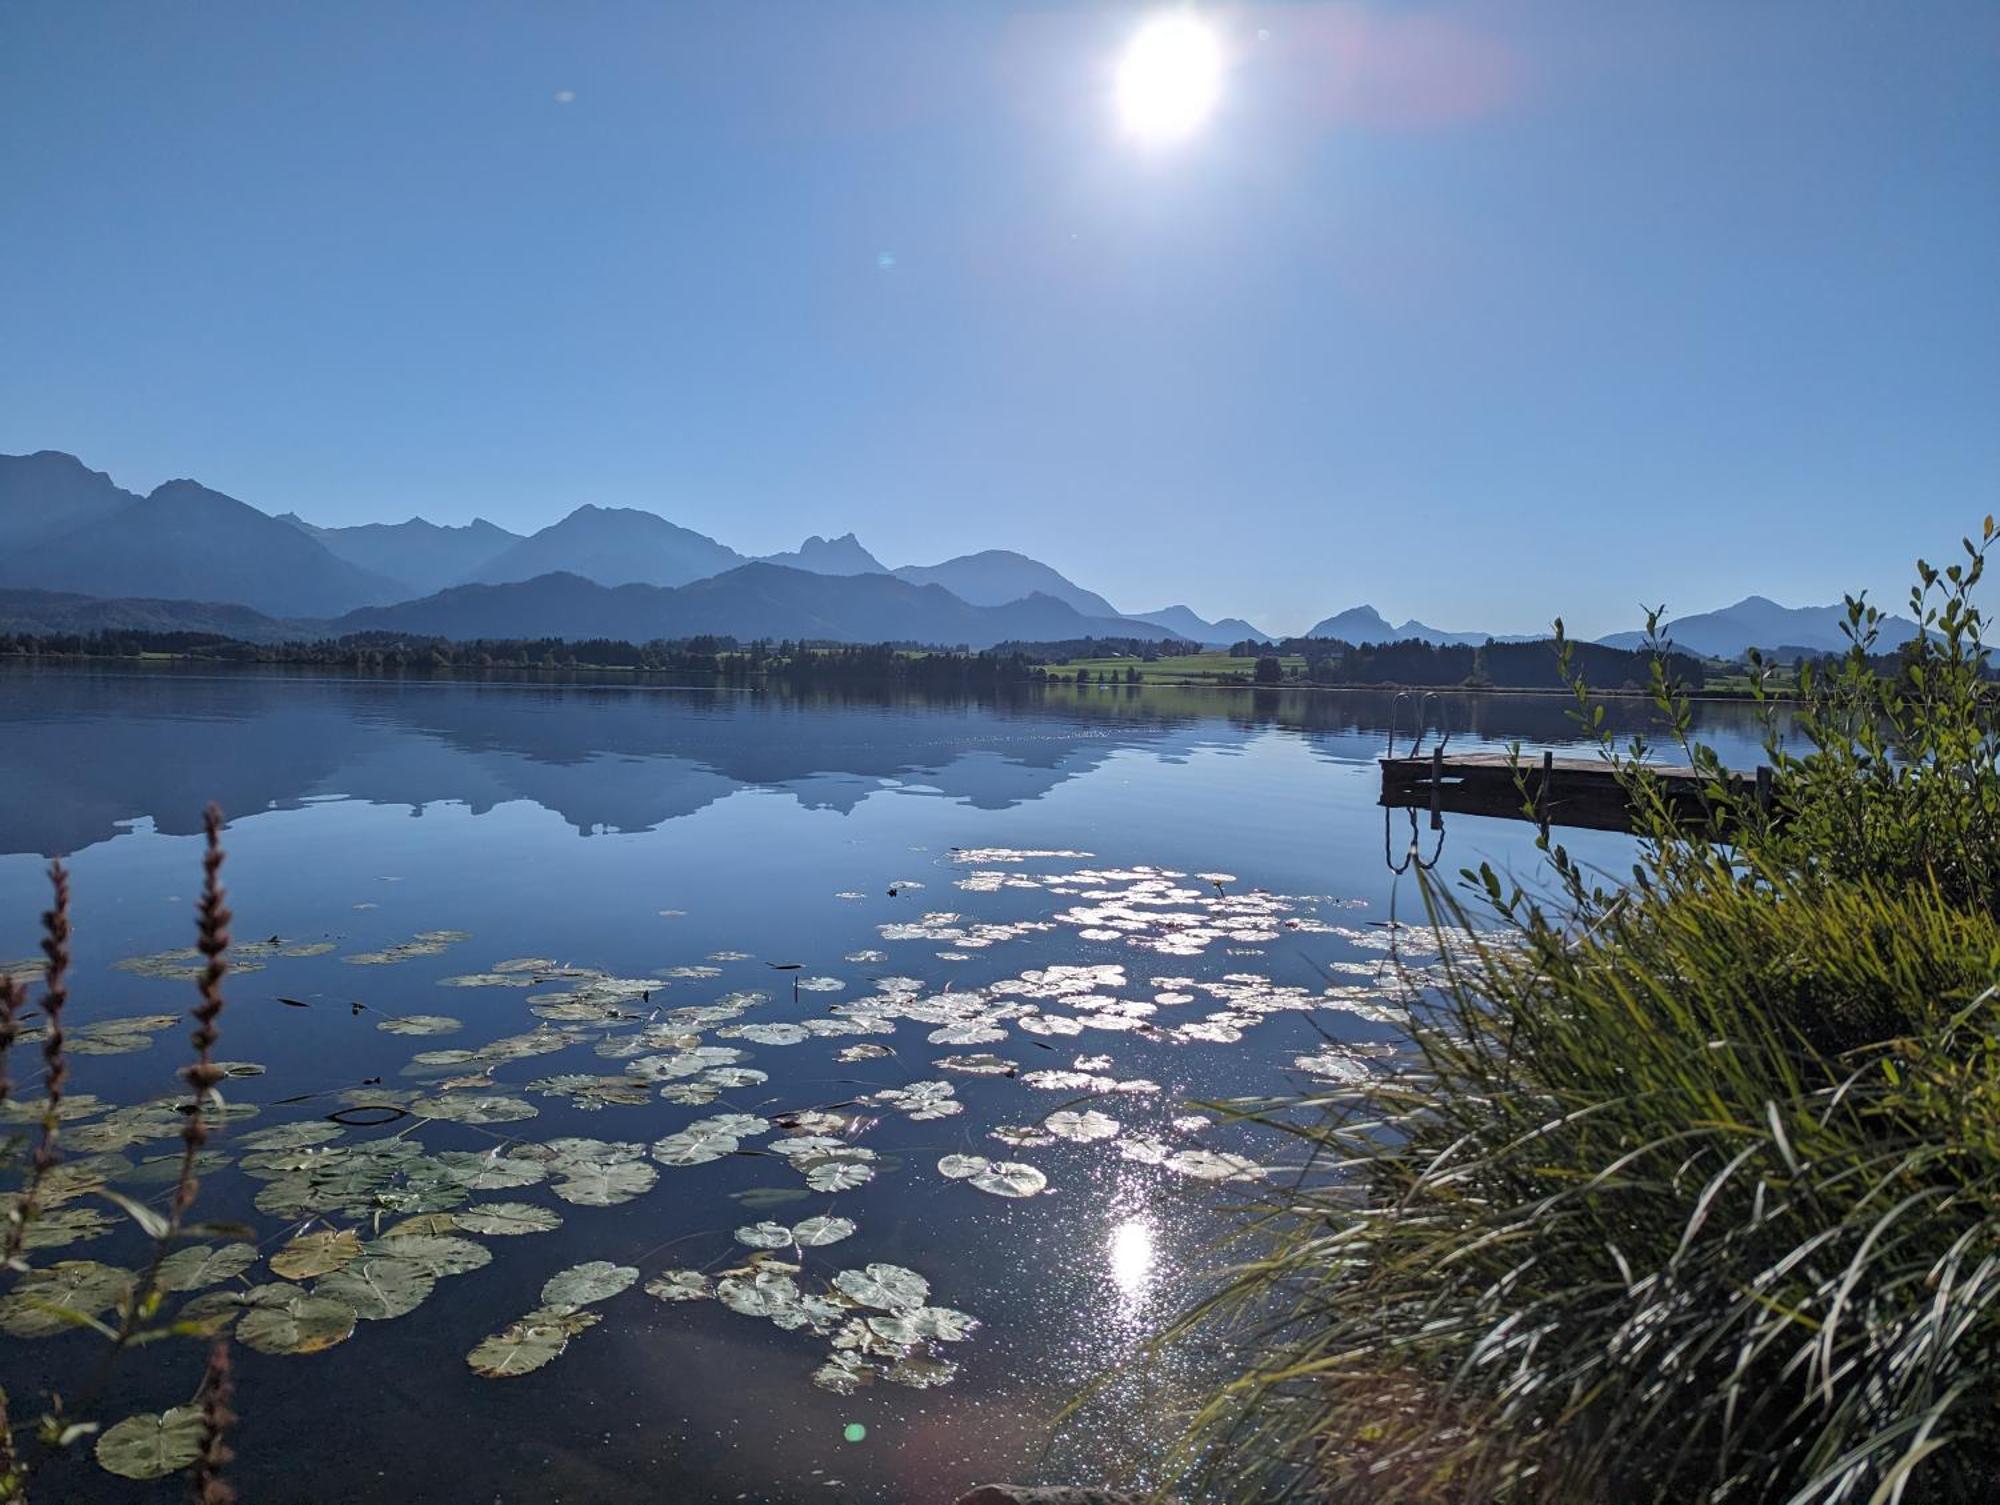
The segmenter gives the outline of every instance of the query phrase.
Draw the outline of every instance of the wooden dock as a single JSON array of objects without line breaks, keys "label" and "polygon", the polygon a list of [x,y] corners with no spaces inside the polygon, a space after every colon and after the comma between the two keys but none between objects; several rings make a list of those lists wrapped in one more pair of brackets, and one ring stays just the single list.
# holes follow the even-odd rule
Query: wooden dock
[{"label": "wooden dock", "polygon": [[[1626,793],[1613,768],[1598,758],[1522,755],[1518,767],[1505,752],[1448,753],[1438,748],[1412,756],[1381,758],[1381,806],[1430,810],[1435,817],[1446,812],[1531,820],[1538,824],[1629,831],[1633,823]],[[1686,765],[1655,765],[1669,803],[1698,818],[1704,780]],[[1761,767],[1753,774],[1729,775],[1768,802],[1772,771]]]}]

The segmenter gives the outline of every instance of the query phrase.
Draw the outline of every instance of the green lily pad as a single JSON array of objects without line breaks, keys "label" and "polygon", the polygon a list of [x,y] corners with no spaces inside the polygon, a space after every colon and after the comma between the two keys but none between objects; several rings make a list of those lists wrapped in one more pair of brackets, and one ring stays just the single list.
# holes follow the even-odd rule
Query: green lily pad
[{"label": "green lily pad", "polygon": [[579,1307],[605,1300],[626,1290],[637,1280],[639,1272],[635,1267],[615,1265],[607,1261],[590,1261],[570,1267],[549,1278],[541,1292],[542,1301],[547,1308],[558,1311],[572,1311]]},{"label": "green lily pad", "polygon": [[205,1245],[196,1245],[177,1250],[162,1261],[158,1274],[159,1289],[170,1292],[192,1291],[233,1279],[254,1264],[258,1256],[256,1246],[246,1243],[234,1243],[215,1248]]},{"label": "green lily pad", "polygon": [[975,1329],[981,1325],[979,1320],[966,1313],[945,1307],[925,1306],[907,1316],[917,1337],[933,1341],[958,1342],[967,1340]]},{"label": "green lily pad", "polygon": [[356,1317],[366,1320],[387,1320],[406,1315],[427,1299],[434,1289],[435,1277],[417,1261],[393,1257],[364,1257],[316,1283],[313,1296],[329,1298],[351,1307]]},{"label": "green lily pad", "polygon": [[423,1014],[414,1014],[384,1019],[376,1025],[378,1030],[395,1034],[415,1036],[434,1036],[452,1033],[462,1028],[462,1021],[450,1016]]},{"label": "green lily pad", "polygon": [[792,1241],[802,1248],[823,1246],[844,1240],[856,1231],[857,1223],[845,1217],[819,1216],[804,1220],[791,1229]]},{"label": "green lily pad", "polygon": [[708,1277],[699,1271],[684,1269],[664,1271],[646,1283],[644,1290],[664,1302],[675,1303],[712,1298],[715,1294]]},{"label": "green lily pad", "polygon": [[503,1156],[495,1152],[445,1151],[435,1157],[453,1178],[469,1190],[476,1191],[518,1188],[542,1182],[549,1168],[543,1162],[529,1156]]},{"label": "green lily pad", "polygon": [[940,1173],[952,1179],[961,1179],[982,1192],[1005,1198],[1024,1198],[1034,1196],[1047,1188],[1047,1177],[1038,1169],[1025,1163],[988,1160],[981,1157],[962,1155],[942,1157],[938,1164]]},{"label": "green lily pad", "polygon": [[468,1365],[477,1373],[488,1378],[513,1377],[533,1371],[552,1361],[565,1350],[572,1336],[601,1320],[601,1314],[584,1311],[558,1311],[539,1309],[510,1324],[508,1328],[481,1341],[467,1356]]},{"label": "green lily pad", "polygon": [[1075,1142],[1088,1142],[1113,1138],[1120,1132],[1120,1121],[1095,1110],[1074,1111],[1064,1110],[1049,1114],[1042,1124],[1047,1131],[1057,1137]]},{"label": "green lily pad", "polygon": [[941,1068],[970,1075],[993,1076],[1011,1076],[1019,1072],[1018,1062],[990,1053],[976,1053],[949,1056],[938,1059],[935,1064]]},{"label": "green lily pad", "polygon": [[521,1235],[553,1231],[561,1225],[562,1218],[552,1210],[531,1204],[515,1202],[495,1202],[478,1204],[456,1210],[449,1215],[458,1228],[471,1233],[489,1235]]},{"label": "green lily pad", "polygon": [[467,932],[446,930],[421,932],[411,940],[374,952],[355,953],[343,956],[341,961],[355,965],[391,965],[418,958],[439,955],[451,945],[471,938]]},{"label": "green lily pad", "polygon": [[725,1306],[744,1315],[770,1318],[786,1328],[802,1325],[804,1316],[800,1311],[802,1292],[790,1274],[779,1268],[766,1267],[757,1270],[754,1275],[725,1277],[717,1283],[716,1294]]},{"label": "green lily pad", "polygon": [[300,1354],[318,1352],[342,1342],[352,1334],[358,1316],[355,1307],[345,1301],[287,1286],[274,1285],[255,1288],[256,1300],[236,1323],[236,1336],[250,1348],[268,1354]]},{"label": "green lily pad", "polygon": [[1266,1175],[1265,1170],[1256,1161],[1232,1153],[1203,1149],[1180,1150],[1166,1157],[1162,1163],[1167,1169],[1194,1179],[1214,1181],[1239,1181],[1256,1179]]},{"label": "green lily pad", "polygon": [[322,1120],[290,1123],[251,1132],[236,1139],[239,1149],[262,1151],[284,1150],[322,1144],[341,1137],[347,1132],[342,1125]]},{"label": "green lily pad", "polygon": [[914,1310],[923,1307],[929,1293],[929,1282],[916,1272],[894,1264],[872,1263],[860,1269],[843,1270],[835,1276],[833,1284],[837,1290],[859,1304],[894,1313]]},{"label": "green lily pad", "polygon": [[308,1279],[330,1275],[358,1258],[361,1253],[359,1233],[352,1229],[319,1231],[298,1236],[270,1257],[269,1263],[273,1272],[289,1280]]},{"label": "green lily pad", "polygon": [[492,1261],[492,1251],[470,1240],[449,1235],[432,1235],[412,1233],[391,1233],[369,1244],[365,1252],[371,1257],[384,1257],[412,1263],[432,1277],[454,1276],[484,1267]]},{"label": "green lily pad", "polygon": [[804,1158],[795,1162],[805,1175],[806,1186],[815,1191],[837,1192],[855,1189],[873,1179],[875,1172],[874,1157],[863,1151],[847,1149]]},{"label": "green lily pad", "polygon": [[773,1249],[790,1247],[793,1241],[791,1229],[783,1224],[775,1222],[761,1222],[757,1224],[736,1228],[734,1236],[738,1242],[753,1248]]},{"label": "green lily pad", "polygon": [[78,1325],[79,1316],[93,1316],[115,1308],[128,1299],[135,1279],[128,1270],[88,1260],[69,1260],[25,1272],[12,1291],[0,1299],[0,1329],[15,1337],[47,1337]]},{"label": "green lily pad", "polygon": [[524,1100],[501,1094],[463,1092],[418,1098],[410,1104],[410,1111],[418,1116],[470,1124],[488,1124],[519,1121],[538,1116],[539,1110]]},{"label": "green lily pad", "polygon": [[30,1251],[64,1247],[70,1244],[101,1236],[114,1226],[114,1219],[94,1208],[60,1207],[38,1213],[24,1230],[21,1247]]},{"label": "green lily pad", "polygon": [[657,1183],[658,1171],[642,1160],[603,1162],[573,1166],[550,1187],[556,1196],[574,1204],[590,1206],[610,1206],[629,1201],[651,1189]]},{"label": "green lily pad", "polygon": [[180,1406],[161,1413],[145,1413],[129,1417],[106,1430],[98,1439],[94,1453],[100,1465],[111,1473],[137,1480],[159,1479],[190,1466],[201,1452],[204,1428],[202,1408],[194,1406]]}]

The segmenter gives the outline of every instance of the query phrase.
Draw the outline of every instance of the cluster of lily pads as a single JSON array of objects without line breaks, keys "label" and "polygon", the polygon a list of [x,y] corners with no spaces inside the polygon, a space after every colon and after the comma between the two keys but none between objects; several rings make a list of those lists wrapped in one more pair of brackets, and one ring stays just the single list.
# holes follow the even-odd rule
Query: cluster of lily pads
[{"label": "cluster of lily pads", "polygon": [[[614,1207],[650,1193],[665,1174],[746,1153],[783,1164],[797,1181],[736,1194],[746,1208],[853,1191],[899,1163],[856,1141],[887,1115],[918,1123],[957,1119],[966,1109],[952,1078],[1008,1079],[1031,1091],[1083,1100],[984,1128],[995,1154],[964,1148],[934,1161],[941,1179],[999,1199],[1028,1200],[1052,1190],[1049,1173],[1019,1155],[1064,1142],[1196,1180],[1241,1180],[1264,1174],[1254,1159],[1200,1143],[1208,1119],[1161,1114],[1157,1081],[1121,1075],[1087,1037],[1129,1034],[1172,1047],[1233,1044],[1269,1018],[1333,1008],[1393,1020],[1376,962],[1335,964],[1354,978],[1317,990],[1254,974],[1136,976],[1120,961],[1043,965],[979,986],[932,987],[916,976],[883,972],[862,987],[784,965],[786,993],[830,1000],[789,1018],[759,1018],[772,993],[736,987],[687,1004],[670,1001],[756,959],[718,951],[704,961],[628,978],[543,957],[515,957],[441,980],[446,989],[519,989],[531,1026],[475,1045],[425,1044],[394,1082],[323,1095],[310,1118],[249,1130],[259,1107],[230,1095],[205,1110],[216,1137],[197,1167],[205,1174],[229,1165],[257,1183],[253,1205],[289,1231],[274,1249],[239,1241],[179,1248],[160,1267],[158,1287],[181,1303],[172,1320],[270,1354],[316,1353],[418,1308],[442,1281],[479,1270],[494,1258],[484,1239],[553,1232],[564,1215],[524,1196],[536,1187],[574,1208]],[[827,1340],[814,1382],[842,1394],[877,1379],[921,1388],[950,1382],[958,1367],[946,1354],[978,1329],[978,1319],[932,1300],[927,1278],[897,1264],[807,1268],[856,1232],[856,1221],[829,1211],[794,1222],[756,1221],[735,1229],[744,1254],[646,1276],[640,1293],[671,1305],[712,1299],[732,1312]],[[1041,890],[1067,904],[1055,917],[974,923],[946,911],[878,927],[885,944],[942,943],[948,961],[1025,934],[1068,926],[1085,942],[1119,942],[1138,954],[1187,959],[1219,945],[1238,955],[1303,930],[1377,947],[1378,931],[1321,922],[1306,901],[1232,887],[1234,877],[1145,867],[1030,873],[1025,864],[1089,860],[1081,851],[959,851],[962,890]],[[28,1248],[38,1252],[106,1235],[115,1221],[80,1200],[107,1187],[171,1182],[178,1155],[125,1152],[179,1137],[190,1104],[170,1097],[117,1108],[81,1093],[64,1101],[66,1159],[45,1184]],[[497,1380],[532,1373],[556,1359],[646,1272],[600,1259],[551,1274],[537,1306],[478,1343],[466,1357],[474,1373]],[[30,1268],[0,1303],[0,1332],[37,1339],[119,1310],[135,1290],[132,1272],[83,1258]],[[835,1102],[739,1112],[726,1098],[767,1083],[758,1053],[818,1044],[843,1063],[911,1060],[910,1079]],[[199,1439],[199,1416],[185,1406],[119,1423],[98,1444],[105,1468],[149,1478],[185,1465]],[[617,1116],[655,1104],[721,1108],[657,1136],[530,1138],[522,1129],[551,1101]],[[163,1013],[94,1022],[69,1033],[79,1054],[141,1050],[180,1019]],[[464,932],[427,931],[397,945],[340,958],[356,966],[392,966],[464,943]],[[460,1035],[460,1018],[428,1012],[377,1015],[382,1033],[428,1040]],[[238,970],[329,953],[332,944],[272,939],[235,948]],[[1333,1080],[1369,1070],[1370,1050],[1329,1043],[1296,1065]],[[201,961],[191,950],[131,959],[119,967],[140,976],[186,980]],[[485,1149],[429,1149],[421,1136],[430,1123],[466,1125],[491,1142]],[[537,1074],[519,1064],[584,1050],[599,1067]],[[855,966],[882,967],[895,953],[872,947],[847,955]],[[19,1121],[40,1115],[34,1103],[0,1107]]]}]

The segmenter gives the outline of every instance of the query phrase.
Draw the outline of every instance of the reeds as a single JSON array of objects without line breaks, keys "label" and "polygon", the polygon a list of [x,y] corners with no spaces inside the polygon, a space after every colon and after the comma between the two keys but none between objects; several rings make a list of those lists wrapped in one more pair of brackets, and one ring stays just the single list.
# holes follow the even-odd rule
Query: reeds
[{"label": "reeds", "polygon": [[0,1104],[4,1104],[10,1096],[11,1084],[8,1074],[8,1064],[12,1048],[18,1037],[21,1011],[26,1003],[26,992],[11,975],[0,975]]},{"label": "reeds", "polygon": [[229,925],[232,918],[219,877],[225,856],[220,840],[224,815],[213,802],[204,811],[205,848],[203,860],[203,886],[197,913],[197,947],[206,964],[198,981],[200,1001],[192,1012],[196,1027],[191,1038],[197,1057],[182,1073],[195,1095],[183,1129],[184,1154],[173,1197],[174,1217],[177,1223],[192,1204],[199,1186],[195,1171],[199,1153],[208,1136],[203,1115],[224,1073],[213,1061],[213,1048],[219,1038],[218,1021],[225,1005],[220,984],[228,969]]},{"label": "reeds", "polygon": [[[91,1412],[117,1357],[133,1343],[178,1331],[158,1324],[160,1267],[179,1241],[194,1231],[185,1223],[199,1193],[198,1160],[208,1138],[207,1115],[226,1073],[213,1061],[225,999],[220,985],[227,971],[231,915],[221,883],[223,814],[212,804],[206,809],[202,891],[197,910],[197,948],[205,962],[197,981],[199,1001],[192,1010],[194,1059],[180,1074],[193,1092],[181,1130],[182,1152],[166,1215],[114,1192],[105,1192],[152,1238],[152,1251],[111,1329],[86,1312],[69,1314],[79,1324],[108,1334],[95,1375],[72,1414],[57,1397],[37,1433],[59,1447],[96,1429],[76,1419]],[[42,1003],[43,1106],[39,1134],[23,1190],[10,1208],[3,1263],[14,1271],[27,1267],[20,1255],[39,1211],[42,1185],[59,1160],[60,1123],[68,1072],[63,1021],[71,962],[70,886],[66,868],[58,860],[49,867],[54,901],[43,917],[45,970]],[[203,1417],[202,1448],[189,1473],[192,1497],[202,1505],[227,1505],[236,1495],[222,1473],[232,1454],[225,1439],[235,1420],[229,1344],[226,1334],[212,1340],[199,1396]],[[26,1500],[28,1476],[0,1393],[0,1502]],[[0,978],[0,1101],[7,1092],[5,1064],[29,998],[28,990],[9,978]]]},{"label": "reeds", "polygon": [[191,1498],[195,1505],[232,1505],[238,1496],[224,1476],[224,1468],[235,1456],[225,1440],[237,1417],[231,1407],[234,1392],[228,1338],[219,1335],[211,1345],[201,1391],[203,1421],[200,1453],[190,1470]]},{"label": "reeds", "polygon": [[1463,897],[1421,880],[1446,952],[1440,968],[1414,978],[1408,1051],[1395,1070],[1357,1085],[1229,1108],[1296,1145],[1295,1172],[1264,1191],[1217,1286],[1165,1339],[1226,1345],[1230,1373],[1199,1408],[1178,1471],[1227,1499],[1539,1505],[1702,1501],[1837,1505],[1971,1505],[2000,1494],[2000,967],[2000,736],[1973,587],[1994,534],[1990,521],[1963,566],[1921,573],[1915,616],[1929,631],[1888,674],[1871,661],[1870,611],[1854,602],[1855,653],[1808,692],[1795,724],[1809,751],[1778,749],[1776,800],[1763,810],[1692,737],[1688,703],[1664,677],[1655,684],[1666,733],[1712,774],[1705,811],[1671,810],[1629,750],[1614,750],[1640,813],[1642,840],[1632,883],[1608,892],[1550,845],[1557,898],[1538,900],[1482,868]]},{"label": "reeds", "polygon": [[[42,1005],[43,1111],[26,1184],[9,1211],[4,1245],[0,1245],[0,1265],[17,1267],[29,1229],[37,1215],[42,1186],[60,1158],[59,1143],[62,1106],[68,1074],[62,1016],[68,1000],[71,936],[69,875],[59,859],[49,865],[52,905],[42,916],[45,969]],[[9,1028],[17,1032],[24,991],[10,983]]]}]

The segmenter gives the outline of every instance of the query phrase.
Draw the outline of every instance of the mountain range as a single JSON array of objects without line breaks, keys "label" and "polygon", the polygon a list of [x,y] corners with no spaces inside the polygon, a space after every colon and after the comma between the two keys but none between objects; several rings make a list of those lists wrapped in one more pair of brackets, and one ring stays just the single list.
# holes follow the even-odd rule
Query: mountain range
[{"label": "mountain range", "polygon": [[1467,645],[1476,646],[1489,641],[1528,641],[1528,637],[1500,635],[1483,632],[1453,632],[1431,627],[1413,618],[1394,626],[1374,607],[1365,604],[1344,610],[1315,624],[1303,637],[1338,639],[1358,646],[1415,640],[1436,646]]},{"label": "mountain range", "polygon": [[[1843,652],[1850,645],[1841,628],[1847,617],[1844,605],[1788,608],[1754,594],[1730,606],[1669,621],[1664,634],[1676,648],[1711,657],[1736,658],[1753,646],[1770,653],[1793,648],[1822,653]],[[1880,621],[1876,651],[1894,651],[1917,636],[1918,624],[1902,616],[1887,615]],[[1614,634],[1599,640],[1608,646],[1629,648],[1644,647],[1646,635],[1642,629]]]},{"label": "mountain range", "polygon": [[[444,527],[415,516],[402,523],[320,528],[291,512],[274,516],[190,479],[167,481],[142,498],[64,452],[0,456],[0,631],[88,631],[90,626],[218,631],[253,640],[380,629],[452,637],[672,637],[702,634],[958,644],[1113,637],[1219,645],[1272,639],[1241,617],[1208,621],[1183,605],[1127,614],[1042,561],[1010,550],[987,549],[931,564],[887,568],[851,532],[758,559],[646,510],[585,505],[525,537],[484,520]],[[1754,595],[1728,607],[1678,620],[1670,633],[1677,647],[1715,657],[1736,657],[1747,647],[1835,652],[1844,647],[1839,606],[1786,608]],[[1397,624],[1363,604],[1328,616],[1303,635],[1366,645],[1414,639],[1437,645],[1484,643],[1488,632],[1440,630],[1413,619]],[[1915,623],[1886,618],[1879,646],[1892,649],[1916,634]],[[1600,640],[1611,646],[1634,647],[1644,634],[1624,631]]]}]

